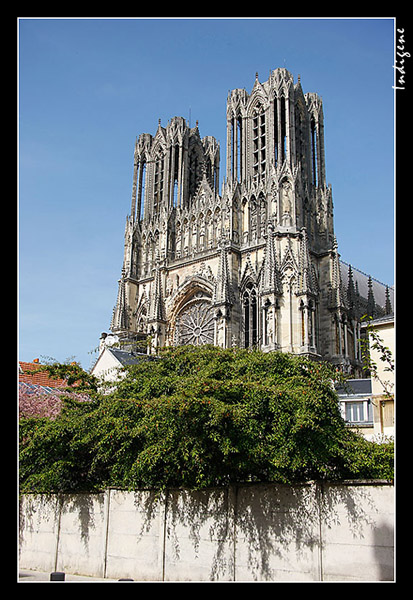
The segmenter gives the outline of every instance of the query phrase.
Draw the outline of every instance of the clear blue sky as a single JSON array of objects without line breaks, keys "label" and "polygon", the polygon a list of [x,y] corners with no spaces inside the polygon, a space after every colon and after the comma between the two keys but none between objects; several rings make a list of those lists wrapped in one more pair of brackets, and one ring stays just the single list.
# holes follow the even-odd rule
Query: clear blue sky
[{"label": "clear blue sky", "polygon": [[192,126],[198,119],[201,136],[214,135],[221,144],[221,175],[225,172],[227,90],[244,87],[251,92],[257,70],[260,81],[268,80],[269,70],[285,66],[295,77],[300,73],[303,92],[316,92],[323,98],[327,180],[332,184],[335,215],[335,229],[342,259],[391,286],[394,278],[394,68],[394,19],[161,19],[23,19],[19,21],[19,360],[50,356],[62,362],[73,355],[87,370],[93,362],[101,331],[108,331],[122,264],[125,220],[130,208],[135,137],[144,132],[155,134],[159,117],[164,126],[172,116],[191,117]]}]

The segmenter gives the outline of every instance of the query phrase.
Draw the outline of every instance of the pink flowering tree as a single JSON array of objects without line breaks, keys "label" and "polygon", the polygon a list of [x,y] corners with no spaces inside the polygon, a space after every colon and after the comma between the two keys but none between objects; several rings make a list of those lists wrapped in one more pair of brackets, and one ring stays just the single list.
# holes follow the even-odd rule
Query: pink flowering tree
[{"label": "pink flowering tree", "polygon": [[77,363],[66,364],[54,363],[52,364],[42,365],[34,371],[30,371],[31,374],[44,371],[48,373],[49,377],[61,379],[62,384],[56,387],[43,386],[24,382],[19,382],[19,418],[46,417],[54,420],[61,412],[64,401],[64,397],[69,397],[74,400],[82,402],[90,400],[89,392],[96,391],[96,383],[94,377],[85,372]]},{"label": "pink flowering tree", "polygon": [[54,420],[60,413],[63,405],[63,398],[68,396],[78,401],[86,401],[90,399],[86,394],[78,393],[74,391],[68,391],[66,386],[51,388],[19,382],[19,417],[31,418],[36,417],[47,417]]}]

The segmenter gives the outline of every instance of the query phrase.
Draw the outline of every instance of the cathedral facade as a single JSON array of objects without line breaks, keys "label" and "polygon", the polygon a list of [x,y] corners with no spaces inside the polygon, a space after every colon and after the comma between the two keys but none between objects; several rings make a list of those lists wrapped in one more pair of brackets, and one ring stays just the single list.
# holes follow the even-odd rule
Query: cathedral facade
[{"label": "cathedral facade", "polygon": [[141,133],[135,144],[131,211],[126,220],[124,258],[117,300],[111,323],[112,334],[124,345],[150,340],[149,352],[161,346],[214,344],[223,347],[259,348],[265,351],[279,350],[330,361],[349,371],[357,372],[361,365],[360,344],[360,317],[374,307],[376,317],[384,314],[390,303],[389,291],[376,287],[382,306],[374,298],[374,287],[370,277],[364,297],[351,267],[342,268],[334,232],[332,189],[326,182],[322,99],[315,93],[303,93],[299,77],[297,83],[285,68],[277,68],[263,84],[256,77],[250,94],[244,89],[232,89],[227,99],[226,173],[219,193],[220,146],[213,136],[200,137],[198,123],[192,129],[182,117],[173,117],[164,128],[160,121],[155,135]]}]

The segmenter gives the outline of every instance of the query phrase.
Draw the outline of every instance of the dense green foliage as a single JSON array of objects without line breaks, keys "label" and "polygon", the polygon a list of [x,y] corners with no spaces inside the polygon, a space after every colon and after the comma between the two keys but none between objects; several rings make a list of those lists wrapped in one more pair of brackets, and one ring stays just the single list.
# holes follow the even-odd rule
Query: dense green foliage
[{"label": "dense green foliage", "polygon": [[52,491],[96,490],[109,486],[131,489],[144,487],[157,488],[184,486],[193,489],[239,482],[289,482],[312,479],[373,478],[393,479],[393,444],[375,444],[349,431],[342,420],[332,382],[338,375],[331,366],[278,352],[266,353],[236,349],[223,350],[209,345],[198,348],[188,346],[163,350],[161,359],[143,362],[127,369],[126,377],[108,395],[90,392],[90,402],[81,402],[68,398],[58,418],[22,418],[20,462],[21,491],[47,492]]}]

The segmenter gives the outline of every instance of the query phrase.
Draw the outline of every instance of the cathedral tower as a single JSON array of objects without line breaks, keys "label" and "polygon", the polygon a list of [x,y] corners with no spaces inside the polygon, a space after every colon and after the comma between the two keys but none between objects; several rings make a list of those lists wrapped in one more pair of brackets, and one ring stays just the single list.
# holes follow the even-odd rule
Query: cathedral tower
[{"label": "cathedral tower", "polygon": [[353,273],[347,275],[347,289],[343,284],[343,270],[334,233],[332,190],[326,181],[323,108],[321,98],[315,93],[303,93],[299,75],[297,83],[284,67],[271,71],[267,81],[261,83],[257,74],[250,94],[244,89],[231,90],[227,99],[226,176],[219,194],[219,144],[212,136],[200,137],[198,125],[191,129],[182,117],[173,117],[165,128],[159,123],[155,135],[141,134],[135,143],[131,211],[126,221],[124,259],[117,300],[110,329],[124,342],[151,339],[151,351],[162,345],[210,344],[286,351],[332,361],[343,368],[357,371],[360,366],[359,321],[364,300],[354,286]]}]

